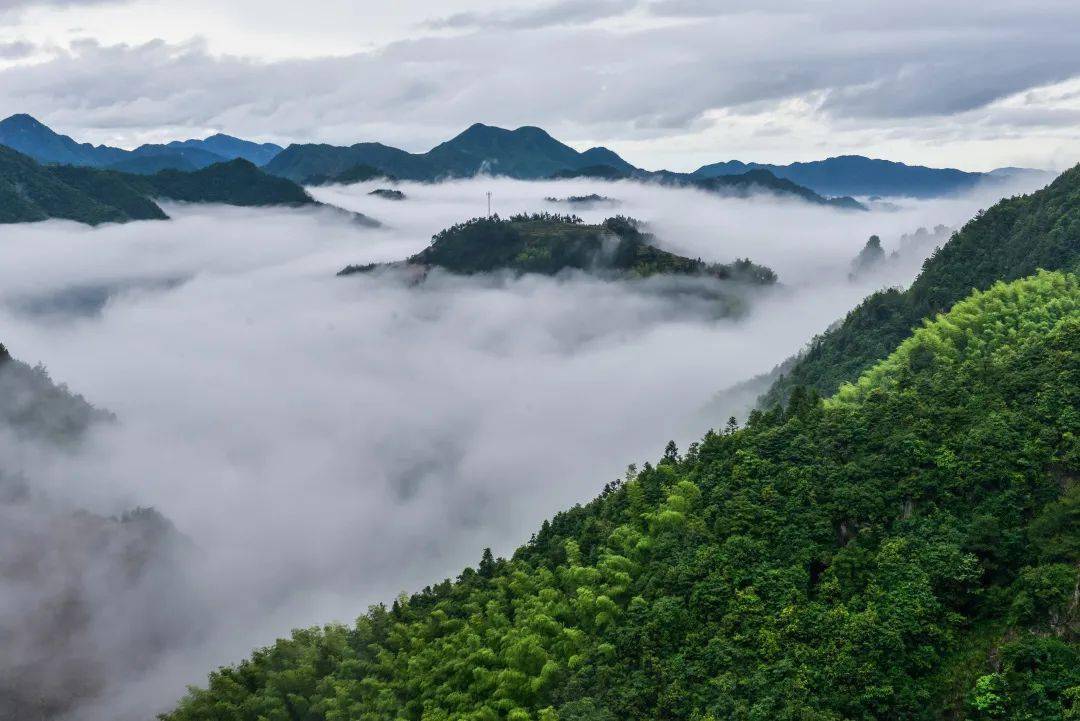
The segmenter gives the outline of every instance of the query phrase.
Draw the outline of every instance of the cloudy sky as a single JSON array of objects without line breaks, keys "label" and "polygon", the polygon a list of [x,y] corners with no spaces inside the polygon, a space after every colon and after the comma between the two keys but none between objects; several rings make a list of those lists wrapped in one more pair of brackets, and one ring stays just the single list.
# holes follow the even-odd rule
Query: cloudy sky
[{"label": "cloudy sky", "polygon": [[504,126],[539,125],[578,148],[603,143],[642,167],[685,169],[724,159],[784,162],[855,152],[899,160],[980,170],[1009,164],[1062,169],[1080,160],[1080,57],[1075,42],[1080,6],[1075,0],[911,0],[901,3],[866,0],[556,0],[552,2],[473,0],[321,0],[311,3],[268,0],[0,0],[0,113],[29,112],[53,127],[80,139],[124,145],[224,131],[261,140],[349,143],[373,139],[421,152],[477,121]]}]

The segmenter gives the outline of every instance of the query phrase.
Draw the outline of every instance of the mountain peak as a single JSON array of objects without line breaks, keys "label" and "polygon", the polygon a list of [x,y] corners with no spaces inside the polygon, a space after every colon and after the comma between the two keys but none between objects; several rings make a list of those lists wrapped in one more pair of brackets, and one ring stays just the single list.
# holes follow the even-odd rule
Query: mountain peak
[{"label": "mountain peak", "polygon": [[0,121],[0,129],[9,132],[15,132],[24,133],[28,132],[45,135],[56,135],[53,131],[34,117],[25,113],[18,113],[10,116]]},{"label": "mountain peak", "polygon": [[451,141],[461,139],[470,139],[482,137],[488,137],[506,134],[511,131],[495,126],[492,126],[477,122],[471,125],[452,139]]},{"label": "mountain peak", "polygon": [[553,138],[548,132],[541,128],[536,126],[522,126],[513,131],[514,134],[521,136],[529,136],[547,138]]},{"label": "mountain peak", "polygon": [[80,144],[69,137],[57,133],[29,114],[19,113],[0,121],[0,144],[6,145],[43,163],[53,163],[102,166],[118,159],[127,152],[115,148],[95,147],[89,144]]}]

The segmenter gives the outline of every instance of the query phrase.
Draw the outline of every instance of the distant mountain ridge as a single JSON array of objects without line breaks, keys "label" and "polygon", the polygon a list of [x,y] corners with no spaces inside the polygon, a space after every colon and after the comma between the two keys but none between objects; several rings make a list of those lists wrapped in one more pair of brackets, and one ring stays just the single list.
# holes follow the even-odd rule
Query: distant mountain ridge
[{"label": "distant mountain ridge", "polygon": [[195,149],[210,153],[228,160],[240,158],[259,166],[265,165],[283,150],[282,146],[272,143],[257,143],[221,133],[217,133],[204,139],[190,139],[182,141],[171,141],[166,147],[174,149]]},{"label": "distant mountain ridge", "polygon": [[470,177],[482,172],[522,179],[545,179],[561,171],[603,164],[628,172],[637,171],[635,167],[607,148],[597,147],[580,152],[557,140],[539,127],[527,126],[511,130],[476,123],[455,137],[436,146],[426,153],[412,153],[379,143],[358,143],[348,147],[323,144],[294,144],[285,149],[265,166],[267,171],[304,184],[310,178],[336,176],[358,165],[374,167],[391,176],[404,180],[429,181],[458,177]]},{"label": "distant mountain ridge", "polygon": [[168,169],[186,171],[200,170],[214,164],[240,158],[260,166],[270,161],[283,148],[271,143],[260,144],[219,133],[204,139],[191,139],[163,144],[145,144],[133,150],[78,142],[67,136],[59,134],[30,115],[17,114],[0,121],[0,145],[5,145],[44,164],[57,164],[105,168],[139,174],[151,174]]},{"label": "distant mountain ridge", "polygon": [[357,168],[373,169],[393,178],[425,182],[473,176],[484,173],[527,180],[558,178],[591,177],[609,180],[628,179],[672,185],[686,185],[729,196],[743,196],[762,190],[811,202],[847,209],[865,210],[863,206],[851,198],[827,198],[790,180],[779,178],[765,169],[756,169],[734,176],[704,178],[668,171],[648,171],[637,168],[607,148],[596,147],[580,152],[557,140],[540,128],[529,126],[509,130],[477,123],[451,139],[422,154],[415,154],[378,143],[360,143],[346,147],[318,144],[290,145],[263,168],[267,171],[302,184],[324,184],[328,182],[346,182],[351,170]]},{"label": "distant mountain ridge", "polygon": [[745,198],[755,194],[769,193],[782,198],[795,198],[813,204],[830,206],[838,209],[866,211],[867,207],[850,196],[826,197],[806,187],[777,176],[765,169],[752,169],[740,174],[705,177],[663,170],[650,172],[638,169],[629,172],[607,165],[592,165],[578,169],[560,171],[552,175],[551,179],[591,178],[608,181],[631,180],[665,186],[689,187],[727,197]]},{"label": "distant mountain ridge", "polygon": [[768,170],[778,177],[791,181],[825,195],[938,197],[968,190],[985,181],[1001,180],[1027,174],[1042,174],[1042,172],[1021,168],[1003,168],[987,173],[970,172],[951,168],[932,168],[855,155],[845,155],[809,162],[798,162],[787,165],[750,163],[734,160],[706,165],[695,171],[692,175],[699,178],[711,178],[741,174],[751,170]]},{"label": "distant mountain ridge", "polygon": [[[793,188],[774,183],[758,171],[764,171],[799,188],[795,194],[807,198],[807,190],[824,197],[883,196],[937,197],[965,191],[984,181],[1000,182],[1028,175],[1046,175],[1040,171],[1021,168],[1001,168],[984,174],[949,168],[932,168],[852,155],[781,165],[730,161],[706,165],[691,173],[639,169],[608,148],[595,147],[579,152],[538,127],[526,126],[511,130],[478,123],[424,153],[413,153],[377,142],[361,142],[349,146],[309,143],[290,144],[287,149],[272,143],[256,143],[220,133],[201,139],[176,140],[165,144],[146,144],[132,150],[80,142],[57,133],[27,114],[15,114],[0,122],[0,142],[44,164],[68,164],[113,169],[135,174],[151,174],[165,170],[195,171],[216,163],[240,158],[265,168],[267,172],[302,184],[331,182],[359,166],[371,168],[392,178],[417,181],[432,181],[473,176],[482,173],[528,180],[579,176],[641,179],[693,183],[754,173],[759,185],[764,181],[774,192],[785,193]],[[852,208],[854,201],[842,201]]]},{"label": "distant mountain ridge", "polygon": [[0,121],[0,145],[4,145],[45,164],[59,164],[86,165],[94,167],[103,167],[122,160],[128,155],[129,151],[107,146],[97,146],[87,143],[79,143],[68,136],[58,134],[28,114],[17,114]]}]

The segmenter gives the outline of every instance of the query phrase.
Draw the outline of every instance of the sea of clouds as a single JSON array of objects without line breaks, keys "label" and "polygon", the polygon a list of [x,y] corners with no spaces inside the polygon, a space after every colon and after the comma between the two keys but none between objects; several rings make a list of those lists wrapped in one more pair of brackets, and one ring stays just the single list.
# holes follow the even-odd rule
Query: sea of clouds
[{"label": "sea of clouds", "polygon": [[[144,719],[173,705],[186,686],[298,627],[357,617],[368,605],[455,575],[486,547],[506,556],[556,511],[592,498],[629,465],[657,458],[670,438],[682,447],[745,408],[709,405],[714,392],[773,368],[877,288],[910,282],[931,247],[911,247],[871,275],[850,279],[851,261],[872,234],[879,234],[888,253],[919,226],[960,225],[1003,193],[999,188],[936,202],[896,200],[871,212],[848,212],[765,196],[734,200],[691,190],[585,180],[535,183],[483,178],[435,185],[400,184],[408,199],[395,202],[368,195],[379,183],[311,189],[318,199],[378,218],[383,228],[363,228],[329,211],[168,205],[173,220],[91,228],[63,221],[4,227],[0,251],[0,339],[17,358],[46,365],[53,378],[116,414],[118,422],[97,428],[78,450],[60,453],[3,437],[5,454],[43,505],[110,516],[137,506],[153,506],[190,542],[180,574],[145,581],[119,599],[109,588],[86,593],[97,605],[79,649],[104,676],[104,690],[69,714],[80,721]],[[424,248],[437,230],[486,212],[488,191],[498,214],[543,210],[578,213],[590,222],[619,212],[644,220],[664,249],[718,263],[746,256],[777,271],[781,284],[770,289],[739,289],[749,310],[738,318],[722,317],[709,302],[661,292],[648,283],[608,282],[582,275],[461,278],[436,273],[418,286],[391,275],[334,276],[346,264],[399,260]],[[0,624],[9,639],[19,637],[19,619],[35,596],[0,585]],[[618,199],[618,206],[576,210],[543,199],[592,193]],[[46,540],[27,509],[21,535],[0,540],[8,545]],[[0,671],[15,660],[0,651]],[[138,665],[112,661],[135,654]]]}]

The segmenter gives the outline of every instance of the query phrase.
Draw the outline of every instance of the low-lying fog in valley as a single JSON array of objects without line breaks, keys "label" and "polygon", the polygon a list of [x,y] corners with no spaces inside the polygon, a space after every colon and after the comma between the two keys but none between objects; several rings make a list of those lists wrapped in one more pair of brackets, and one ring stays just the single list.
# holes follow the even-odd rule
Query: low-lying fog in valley
[{"label": "low-lying fog in valley", "polygon": [[[484,547],[509,555],[547,516],[594,496],[629,464],[657,459],[671,437],[681,448],[741,409],[710,402],[717,391],[774,367],[878,287],[910,282],[933,245],[913,243],[874,273],[849,278],[852,261],[872,233],[880,236],[887,255],[918,227],[958,226],[1002,195],[1001,189],[943,201],[892,201],[866,214],[772,199],[726,199],[692,190],[595,181],[523,182],[482,178],[436,185],[402,184],[403,202],[367,195],[378,183],[311,189],[317,199],[377,218],[385,227],[364,229],[333,212],[167,205],[172,220],[95,228],[59,222],[4,227],[0,244],[0,338],[16,359],[46,365],[52,377],[118,417],[68,453],[44,451],[7,433],[2,444],[9,472],[22,472],[34,501],[20,506],[20,533],[0,530],[5,550],[49,536],[33,520],[80,509],[109,516],[140,506],[158,509],[186,539],[169,574],[150,574],[123,591],[111,584],[103,558],[67,562],[61,545],[33,585],[0,589],[0,674],[55,674],[45,684],[62,685],[65,664],[85,664],[108,683],[103,694],[73,711],[70,718],[119,720],[151,718],[217,665],[232,663],[295,627],[353,618],[371,605],[475,566]],[[646,221],[660,246],[681,254],[724,263],[743,256],[776,270],[780,285],[747,293],[747,313],[738,319],[719,318],[709,302],[664,293],[655,283],[605,282],[584,275],[466,278],[435,274],[418,287],[385,275],[334,276],[346,264],[398,260],[422,249],[440,228],[485,213],[490,190],[494,212],[573,211],[590,222],[621,213]],[[43,600],[76,592],[91,608],[80,627],[46,650],[51,659],[31,669],[17,639]],[[543,199],[593,193],[619,200],[618,206],[577,209]]]}]

